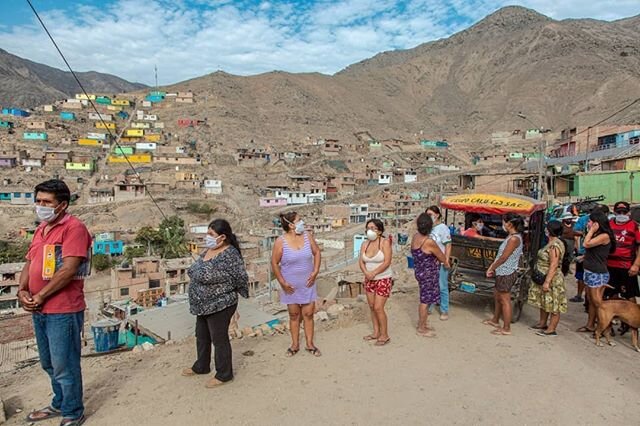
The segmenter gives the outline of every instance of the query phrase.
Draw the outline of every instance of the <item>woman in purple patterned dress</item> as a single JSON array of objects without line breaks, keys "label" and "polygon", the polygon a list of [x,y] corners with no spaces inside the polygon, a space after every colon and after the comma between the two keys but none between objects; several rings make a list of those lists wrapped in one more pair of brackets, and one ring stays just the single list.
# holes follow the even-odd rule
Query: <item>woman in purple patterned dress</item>
[{"label": "woman in purple patterned dress", "polygon": [[424,337],[435,337],[435,329],[428,327],[428,306],[440,302],[439,272],[441,263],[449,269],[449,263],[444,254],[440,249],[435,241],[430,237],[433,226],[433,221],[427,213],[423,213],[416,219],[418,232],[413,236],[411,244],[411,251],[414,261],[414,267],[415,277],[418,282],[420,290],[419,318],[417,330],[417,334]]},{"label": "woman in purple patterned dress", "polygon": [[292,343],[285,354],[290,357],[296,354],[300,349],[299,337],[301,316],[304,324],[306,343],[306,351],[315,356],[321,356],[320,352],[313,342],[315,304],[317,297],[316,285],[315,281],[319,271],[321,260],[320,250],[312,235],[305,231],[303,222],[295,211],[279,215],[284,235],[276,240],[273,248],[271,262],[274,273],[282,288],[280,295],[280,302],[288,306]]}]

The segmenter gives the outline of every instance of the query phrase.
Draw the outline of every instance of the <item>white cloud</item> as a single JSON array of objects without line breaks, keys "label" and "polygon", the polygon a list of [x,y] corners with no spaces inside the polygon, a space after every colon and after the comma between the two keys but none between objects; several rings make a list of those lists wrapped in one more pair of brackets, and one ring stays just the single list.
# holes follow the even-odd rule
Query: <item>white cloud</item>
[{"label": "white cloud", "polygon": [[[260,73],[276,69],[294,72],[314,72],[333,73],[348,65],[385,50],[410,48],[425,42],[450,35],[507,4],[517,3],[558,19],[584,17],[612,20],[640,13],[638,0],[599,1],[595,0],[525,0],[518,2],[503,0],[318,0],[313,3],[264,0],[258,3],[227,0],[120,0],[105,8],[82,6],[71,14],[55,10],[42,13],[43,19],[74,68],[80,71],[93,70],[115,74],[129,80],[153,83],[153,65],[158,64],[161,85],[199,76],[218,69],[241,75]],[[13,53],[35,61],[62,68],[63,63],[35,20],[26,26],[0,26],[0,46]]]}]

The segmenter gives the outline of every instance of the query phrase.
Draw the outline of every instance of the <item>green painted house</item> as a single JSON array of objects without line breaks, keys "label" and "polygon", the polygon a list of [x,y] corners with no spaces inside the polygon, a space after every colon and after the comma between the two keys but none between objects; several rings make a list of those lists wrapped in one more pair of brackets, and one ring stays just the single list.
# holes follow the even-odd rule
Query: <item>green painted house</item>
[{"label": "green painted house", "polygon": [[581,198],[605,195],[604,203],[611,205],[618,201],[623,200],[631,203],[640,202],[640,172],[622,170],[624,171],[617,171],[591,172],[576,174],[573,180],[573,184],[569,195]]}]

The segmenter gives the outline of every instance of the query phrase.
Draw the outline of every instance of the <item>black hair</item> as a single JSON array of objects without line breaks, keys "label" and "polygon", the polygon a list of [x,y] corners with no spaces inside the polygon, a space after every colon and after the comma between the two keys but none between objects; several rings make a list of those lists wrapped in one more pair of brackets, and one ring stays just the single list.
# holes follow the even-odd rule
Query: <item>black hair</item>
[{"label": "black hair", "polygon": [[610,226],[608,216],[600,210],[592,212],[589,216],[589,219],[599,225],[599,228],[597,232],[594,236],[598,235],[602,233],[606,233],[609,237],[610,241],[610,253],[614,252],[616,248],[616,241],[615,236]]},{"label": "black hair", "polygon": [[610,210],[608,206],[604,204],[599,204],[595,207],[593,208],[592,213],[595,212],[600,212],[606,215],[610,214]]},{"label": "black hair", "polygon": [[469,222],[471,223],[476,222],[479,220],[481,220],[481,218],[480,214],[475,213],[471,213],[469,216]]},{"label": "black hair", "polygon": [[442,217],[441,211],[439,207],[435,205],[431,205],[433,206],[428,207],[426,211],[424,212],[426,213],[429,211],[431,211],[437,214],[439,219],[440,219],[441,221]]},{"label": "black hair", "polygon": [[514,213],[508,213],[504,215],[503,214],[502,220],[507,223],[509,223],[513,226],[517,233],[523,233],[525,229],[525,224],[524,220],[521,216]]},{"label": "black hair", "polygon": [[376,226],[377,229],[381,234],[384,233],[384,223],[379,219],[373,218],[375,219],[370,219],[367,221],[365,226],[368,227],[369,224],[372,223]]},{"label": "black hair", "polygon": [[558,221],[553,220],[548,223],[546,227],[549,233],[549,235],[560,239],[564,247],[564,254],[561,260],[561,270],[564,276],[569,272],[571,261],[571,255],[568,251],[568,247],[566,242],[564,239],[560,238],[563,232],[562,224]]},{"label": "black hair", "polygon": [[225,236],[227,242],[236,249],[241,256],[242,256],[240,247],[236,236],[233,232],[231,227],[228,221],[224,219],[215,219],[209,224],[209,228],[216,232],[216,234]]},{"label": "black hair", "polygon": [[619,207],[617,206],[621,205],[628,211],[630,211],[630,205],[628,202],[624,201],[619,201],[614,204],[614,211]]},{"label": "black hair", "polygon": [[36,197],[39,192],[41,192],[53,194],[56,200],[60,203],[65,202],[69,203],[71,199],[71,193],[69,188],[65,182],[61,180],[57,179],[53,179],[46,181],[39,184],[35,187],[34,194]]},{"label": "black hair", "polygon": [[282,229],[286,232],[290,230],[289,226],[291,225],[293,226],[294,221],[297,215],[298,215],[296,211],[291,211],[289,212],[280,214],[279,216]]},{"label": "black hair", "polygon": [[431,217],[426,213],[421,213],[418,217],[416,221],[417,229],[420,234],[424,236],[429,236],[433,228],[433,221]]}]

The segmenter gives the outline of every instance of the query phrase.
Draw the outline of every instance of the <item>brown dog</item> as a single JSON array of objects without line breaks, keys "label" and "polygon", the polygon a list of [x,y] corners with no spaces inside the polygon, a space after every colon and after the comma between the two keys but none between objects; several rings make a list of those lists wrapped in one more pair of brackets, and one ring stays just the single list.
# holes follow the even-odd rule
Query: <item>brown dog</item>
[{"label": "brown dog", "polygon": [[632,331],[632,346],[640,353],[640,348],[638,345],[638,329],[640,326],[640,305],[630,301],[622,300],[609,300],[602,301],[597,311],[598,322],[595,333],[596,346],[603,346],[600,341],[600,336],[604,334],[605,339],[610,346],[615,346],[614,342],[610,341],[610,324],[614,317],[618,317],[623,322],[627,323]]}]

